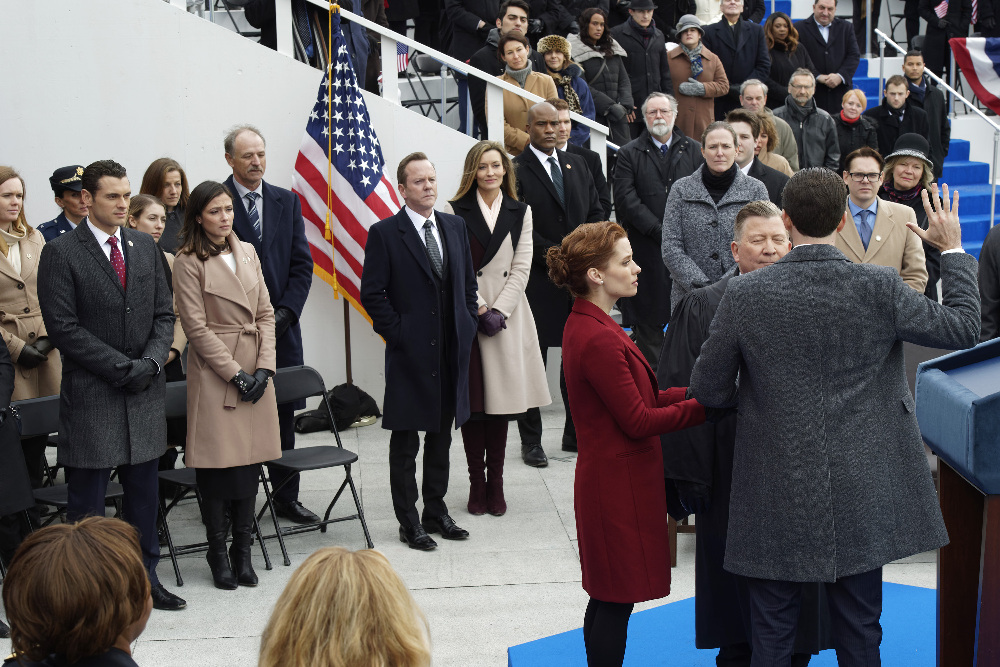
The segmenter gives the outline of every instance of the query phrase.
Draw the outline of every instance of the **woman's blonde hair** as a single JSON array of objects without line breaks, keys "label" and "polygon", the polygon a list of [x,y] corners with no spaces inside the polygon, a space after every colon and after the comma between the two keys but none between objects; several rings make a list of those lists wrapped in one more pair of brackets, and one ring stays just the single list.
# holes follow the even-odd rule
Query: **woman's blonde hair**
[{"label": "woman's blonde hair", "polygon": [[426,620],[407,589],[384,555],[374,550],[349,551],[341,547],[327,547],[312,554],[294,573],[278,600],[262,636],[259,667],[427,667],[430,663],[429,633]]},{"label": "woman's blonde hair", "polygon": [[127,215],[127,226],[131,228],[136,228],[138,224],[133,224],[133,221],[137,223],[139,219],[148,207],[155,204],[160,206],[166,210],[164,203],[157,196],[144,194],[140,194],[131,197]]},{"label": "woman's blonde hair", "polygon": [[857,88],[853,89],[849,90],[843,95],[842,100],[842,105],[852,96],[856,96],[864,110],[867,108],[867,99],[864,92]]},{"label": "woman's blonde hair", "polygon": [[474,145],[467,155],[465,162],[460,186],[451,201],[456,201],[466,195],[469,191],[477,186],[476,177],[480,161],[486,152],[493,150],[498,152],[505,172],[501,185],[501,189],[505,194],[513,199],[517,200],[516,185],[516,175],[514,166],[503,145],[495,141],[481,141]]}]

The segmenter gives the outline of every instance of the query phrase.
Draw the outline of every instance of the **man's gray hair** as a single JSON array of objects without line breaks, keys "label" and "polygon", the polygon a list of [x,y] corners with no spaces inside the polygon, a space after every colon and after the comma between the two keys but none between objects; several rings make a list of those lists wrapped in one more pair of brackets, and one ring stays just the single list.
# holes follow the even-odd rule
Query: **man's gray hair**
[{"label": "man's gray hair", "polygon": [[746,79],[740,86],[740,95],[743,96],[744,92],[747,87],[754,86],[760,86],[765,97],[767,96],[768,90],[767,85],[758,79]]},{"label": "man's gray hair", "polygon": [[751,217],[757,217],[770,218],[774,217],[781,218],[781,212],[775,204],[768,200],[759,200],[749,202],[738,212],[735,220],[733,241],[739,243],[742,241],[743,233],[747,219]]},{"label": "man's gray hair", "polygon": [[661,92],[653,92],[644,100],[641,106],[641,112],[644,117],[648,102],[655,98],[664,98],[668,100],[671,106],[672,112],[676,117],[678,106],[678,102],[672,95]]},{"label": "man's gray hair", "polygon": [[259,129],[252,125],[248,124],[241,124],[233,127],[227,134],[224,139],[224,148],[226,155],[234,156],[234,146],[236,138],[242,133],[246,131],[255,133],[266,145],[266,141]]},{"label": "man's gray hair", "polygon": [[797,77],[808,77],[812,82],[815,87],[815,76],[809,69],[805,68],[797,68],[792,74],[790,78],[788,84],[790,88],[793,80]]}]

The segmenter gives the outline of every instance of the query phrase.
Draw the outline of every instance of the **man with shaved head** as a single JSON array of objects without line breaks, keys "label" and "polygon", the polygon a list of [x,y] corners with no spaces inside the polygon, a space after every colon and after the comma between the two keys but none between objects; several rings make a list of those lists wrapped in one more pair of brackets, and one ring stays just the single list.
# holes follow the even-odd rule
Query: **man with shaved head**
[{"label": "man with shaved head", "polygon": [[[535,319],[543,361],[546,361],[548,347],[561,347],[563,328],[571,308],[571,299],[565,291],[556,287],[548,278],[545,256],[549,248],[561,244],[562,238],[580,224],[605,219],[594,181],[583,158],[556,149],[559,139],[559,116],[555,107],[545,101],[530,108],[527,116],[528,147],[513,160],[517,173],[517,185],[520,199],[531,207],[533,224],[534,252],[526,294]],[[542,426],[539,408],[532,408],[518,423],[522,446],[522,457],[527,466],[544,467],[548,462],[541,444]],[[566,412],[566,420],[562,440],[563,451],[576,451],[576,437],[566,396],[565,380],[560,369],[560,387]]]}]

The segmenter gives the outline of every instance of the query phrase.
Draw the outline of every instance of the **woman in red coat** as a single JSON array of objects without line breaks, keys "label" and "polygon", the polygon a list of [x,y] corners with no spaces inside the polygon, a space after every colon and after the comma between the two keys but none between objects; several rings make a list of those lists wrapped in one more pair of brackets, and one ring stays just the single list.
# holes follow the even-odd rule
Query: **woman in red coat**
[{"label": "woman in red coat", "polygon": [[670,569],[666,503],[659,435],[704,423],[705,411],[695,400],[684,400],[685,387],[659,391],[654,374],[640,351],[608,313],[618,299],[636,295],[640,267],[633,262],[631,246],[622,227],[609,221],[581,225],[563,239],[561,246],[548,250],[549,276],[557,286],[567,288],[576,299],[563,334],[563,361],[570,406],[577,424],[579,450],[574,491],[576,518],[584,588],[590,596],[583,629],[589,665],[621,665],[624,657],[629,617],[634,603],[663,597],[669,594]]}]

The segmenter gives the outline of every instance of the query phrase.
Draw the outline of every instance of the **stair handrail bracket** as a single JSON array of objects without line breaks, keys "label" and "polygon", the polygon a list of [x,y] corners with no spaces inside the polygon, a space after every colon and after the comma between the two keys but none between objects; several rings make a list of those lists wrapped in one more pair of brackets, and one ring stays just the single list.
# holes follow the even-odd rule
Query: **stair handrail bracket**
[{"label": "stair handrail bracket", "polygon": [[[985,114],[972,102],[962,95],[950,85],[935,74],[925,69],[925,74],[940,86],[948,91],[954,100],[960,101],[966,108],[974,113],[994,129],[992,164],[990,174],[991,191],[990,206],[990,229],[995,225],[995,209],[998,156],[1000,149],[1000,125]],[[879,92],[881,96],[884,86],[885,44],[889,44],[899,53],[905,55],[906,50],[879,29],[875,29],[879,42]],[[952,77],[956,74],[956,67],[952,58]]]}]

